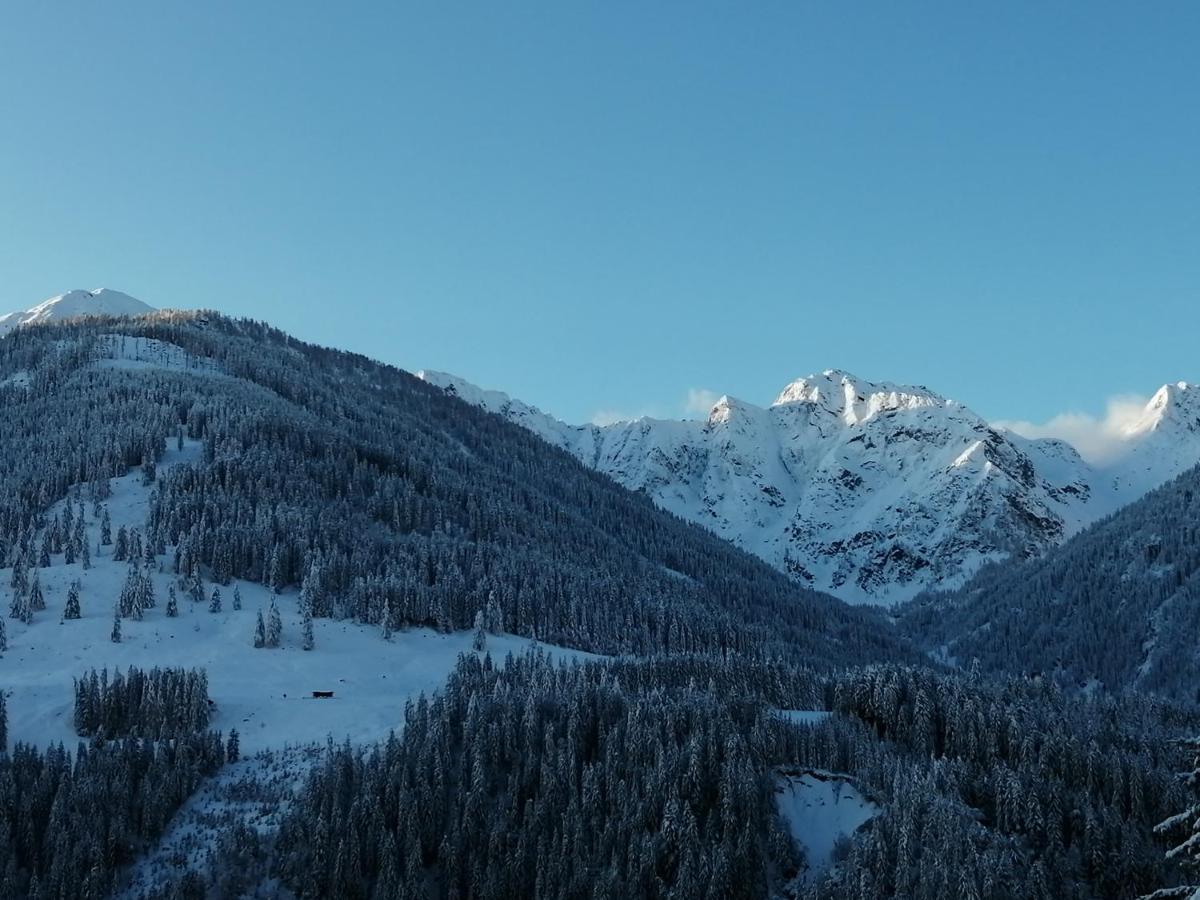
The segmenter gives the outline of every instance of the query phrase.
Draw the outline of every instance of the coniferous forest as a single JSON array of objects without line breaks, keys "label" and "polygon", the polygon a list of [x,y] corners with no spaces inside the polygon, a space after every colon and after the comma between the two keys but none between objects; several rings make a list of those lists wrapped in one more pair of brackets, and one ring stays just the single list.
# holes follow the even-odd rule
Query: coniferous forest
[{"label": "coniferous forest", "polygon": [[[159,313],[133,320],[95,319],[17,329],[0,347],[0,566],[11,612],[0,634],[0,746],[0,897],[588,898],[1131,898],[1163,889],[1184,897],[1195,847],[1194,738],[1200,718],[1181,639],[1160,640],[1145,667],[1137,649],[1154,635],[1120,632],[1107,588],[1121,580],[1125,605],[1191,623],[1193,472],[1038,561],[986,568],[960,593],[921,598],[894,617],[804,589],[753,557],[654,506],[525,431],[386,365],[296,341],[264,324],[207,313]],[[356,654],[393,652],[395,691],[378,740],[352,741],[336,731],[301,752],[266,727],[262,708],[222,686],[240,664],[320,672],[320,682],[288,684],[296,720],[334,713],[363,689]],[[53,709],[36,673],[47,648],[88,626],[98,630],[73,653],[73,701]],[[449,678],[398,686],[418,640],[447,649]],[[170,666],[130,663],[152,639],[174,647]],[[861,824],[836,828],[819,813],[821,803],[863,811]],[[1172,527],[1147,551],[1142,535],[1166,522]],[[141,496],[144,516],[114,523]],[[354,653],[335,651],[343,635],[354,635]]]}]

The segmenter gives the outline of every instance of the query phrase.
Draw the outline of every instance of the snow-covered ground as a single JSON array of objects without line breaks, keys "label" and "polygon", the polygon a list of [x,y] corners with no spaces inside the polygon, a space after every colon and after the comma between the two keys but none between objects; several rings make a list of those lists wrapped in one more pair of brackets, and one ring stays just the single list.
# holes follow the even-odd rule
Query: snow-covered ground
[{"label": "snow-covered ground", "polygon": [[833,860],[835,846],[841,838],[850,836],[878,813],[879,808],[860,793],[848,776],[819,770],[782,771],[776,775],[776,805],[794,839],[804,852],[809,866],[800,878],[810,880],[828,868]]},{"label": "snow-covered ground", "polygon": [[213,361],[198,357],[171,343],[149,338],[119,334],[108,334],[101,337],[98,358],[95,365],[100,368],[135,370],[157,369],[215,376],[226,375]]},{"label": "snow-covered ground", "polygon": [[[79,562],[67,566],[59,555],[50,567],[37,569],[48,608],[35,614],[32,626],[7,617],[9,650],[0,657],[0,685],[8,692],[9,738],[43,746],[60,741],[73,748],[78,739],[72,726],[73,680],[91,669],[164,666],[203,667],[208,671],[210,697],[215,703],[214,730],[239,730],[244,754],[332,738],[363,742],[379,740],[402,724],[405,703],[411,696],[439,689],[461,654],[471,652],[471,633],[440,634],[426,629],[399,631],[385,642],[378,628],[322,619],[315,621],[316,649],[308,653],[300,648],[300,617],[295,590],[276,598],[284,623],[282,648],[254,649],[252,641],[258,609],[267,610],[271,595],[263,585],[241,581],[221,588],[223,612],[210,614],[207,603],[195,603],[179,591],[179,617],[166,617],[167,588],[176,581],[165,557],[162,571],[153,575],[157,605],[140,621],[122,620],[122,642],[110,641],[114,610],[129,564],[111,560],[112,545],[97,550],[101,525],[85,502],[87,534],[93,566],[85,571]],[[120,525],[144,530],[150,489],[142,484],[139,469],[112,481],[113,494],[107,502],[114,539]],[[500,662],[508,652],[521,653],[531,644],[526,638],[490,635],[487,650]],[[173,465],[199,459],[201,443],[187,442],[181,451],[172,443],[159,465],[160,473]],[[82,619],[61,621],[69,583],[77,578],[81,583]],[[0,570],[0,614],[9,612],[12,568]],[[588,655],[542,645],[551,656],[584,657]],[[334,699],[311,700],[312,690],[335,690]],[[234,585],[241,591],[243,609],[233,610]],[[64,510],[61,502],[50,510],[50,518]]]}]

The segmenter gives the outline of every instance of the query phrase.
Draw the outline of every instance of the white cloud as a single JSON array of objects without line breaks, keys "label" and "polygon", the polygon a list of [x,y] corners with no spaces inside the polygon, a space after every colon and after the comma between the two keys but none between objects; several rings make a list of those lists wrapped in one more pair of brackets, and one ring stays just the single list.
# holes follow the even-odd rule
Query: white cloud
[{"label": "white cloud", "polygon": [[995,424],[1028,438],[1058,438],[1071,444],[1087,462],[1101,465],[1115,461],[1129,449],[1129,443],[1125,438],[1125,431],[1143,415],[1148,398],[1131,394],[1113,396],[1107,402],[1105,414],[1101,417],[1075,412],[1061,413],[1040,424],[1023,421],[1002,421]]},{"label": "white cloud", "polygon": [[684,403],[684,411],[686,415],[706,416],[721,396],[717,393],[708,389],[698,388],[689,388]]}]

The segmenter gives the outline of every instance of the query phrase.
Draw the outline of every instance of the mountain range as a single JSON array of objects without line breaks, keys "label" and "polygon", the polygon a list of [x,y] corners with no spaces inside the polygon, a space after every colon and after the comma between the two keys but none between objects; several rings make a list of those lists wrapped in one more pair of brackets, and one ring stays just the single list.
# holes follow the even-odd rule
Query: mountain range
[{"label": "mountain range", "polygon": [[[571,425],[499,391],[485,390],[453,375],[426,369],[417,377],[445,392],[521,426],[626,487],[646,494],[659,506],[755,554],[800,583],[853,603],[897,604],[928,590],[956,590],[987,562],[1035,557],[1200,462],[1200,388],[1184,382],[1163,385],[1120,436],[1124,449],[1105,464],[1091,464],[1063,440],[1025,438],[922,386],[865,381],[843,371],[829,370],[790,382],[766,408],[728,396],[720,397],[705,419],[677,421],[647,418],[604,425]],[[71,290],[23,311],[0,316],[0,336],[24,325],[91,316],[145,315],[155,308],[118,290]]]},{"label": "mountain range", "polygon": [[1125,450],[1113,462],[1093,466],[1063,440],[1025,438],[922,386],[869,382],[835,369],[792,381],[767,408],[724,395],[703,420],[674,421],[646,418],[601,426],[567,424],[528,404],[442,372],[422,371],[419,377],[453,395],[525,427],[627,487],[648,494],[659,506],[700,525],[752,552],[805,585],[856,603],[896,604],[929,589],[955,589],[987,562],[1035,557],[1200,461],[1200,388],[1183,382],[1163,385],[1121,437]]}]

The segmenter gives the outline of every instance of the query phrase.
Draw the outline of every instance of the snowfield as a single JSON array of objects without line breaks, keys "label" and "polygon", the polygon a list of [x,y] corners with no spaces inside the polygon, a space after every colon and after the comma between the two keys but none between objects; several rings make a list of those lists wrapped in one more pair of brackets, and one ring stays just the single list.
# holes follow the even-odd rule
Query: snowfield
[{"label": "snowfield", "polygon": [[776,804],[794,839],[804,850],[809,867],[800,878],[808,882],[827,869],[833,862],[834,850],[839,840],[852,835],[879,812],[879,808],[860,793],[849,776],[817,770],[778,773],[776,784]]}]

